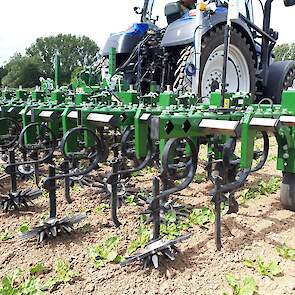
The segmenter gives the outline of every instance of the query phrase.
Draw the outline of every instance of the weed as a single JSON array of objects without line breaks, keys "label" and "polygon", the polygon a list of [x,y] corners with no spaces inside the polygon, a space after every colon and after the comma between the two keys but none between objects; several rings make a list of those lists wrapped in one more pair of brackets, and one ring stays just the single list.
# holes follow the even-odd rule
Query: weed
[{"label": "weed", "polygon": [[132,175],[130,176],[135,177],[148,174],[155,174],[157,171],[155,167],[153,167],[147,166],[147,167],[140,171],[134,172],[130,174]]},{"label": "weed", "polygon": [[42,262],[39,262],[34,265],[30,268],[30,274],[33,275],[37,275],[46,271],[47,269],[44,264],[44,262],[40,261]]},{"label": "weed", "polygon": [[71,189],[73,191],[71,192],[80,193],[82,190],[81,186],[77,183],[75,183],[72,187]]},{"label": "weed", "polygon": [[253,199],[261,195],[267,196],[268,195],[276,192],[279,190],[281,183],[281,179],[278,177],[272,177],[270,180],[266,181],[260,181],[257,186],[254,186],[248,189],[246,189],[242,191],[241,196],[244,200],[248,200]]},{"label": "weed", "polygon": [[123,261],[123,257],[119,255],[118,254],[117,250],[116,250],[119,243],[119,238],[114,236],[109,238],[101,245],[96,245],[89,248],[88,253],[89,256],[96,268],[100,268],[106,265],[106,263],[110,262],[119,263]]},{"label": "weed", "polygon": [[262,257],[259,256],[256,260],[246,259],[244,261],[244,265],[248,267],[256,270],[263,276],[267,276],[271,278],[272,278],[281,274],[282,274],[282,270],[277,262],[273,261],[269,262],[265,262]]},{"label": "weed", "polygon": [[40,217],[40,221],[42,222],[48,219],[49,218],[49,214],[46,212],[42,213],[42,215]]},{"label": "weed", "polygon": [[196,174],[193,181],[198,184],[200,184],[207,181],[207,176],[206,172],[202,172],[204,173],[200,173]]},{"label": "weed", "polygon": [[277,155],[272,155],[268,157],[267,161],[268,163],[273,161],[277,160]]},{"label": "weed", "polygon": [[96,213],[101,213],[105,211],[105,210],[109,208],[109,205],[105,203],[101,203],[96,209]]},{"label": "weed", "polygon": [[[241,280],[237,280],[232,274],[226,274],[226,280],[233,292],[233,295],[251,295],[255,294],[258,290],[258,288],[255,279],[251,277],[245,277],[245,278]],[[227,295],[227,293],[223,293],[223,295]]]},{"label": "weed", "polygon": [[57,259],[54,266],[55,274],[54,276],[49,279],[46,285],[47,289],[51,289],[61,284],[65,284],[73,282],[75,278],[79,277],[79,272],[74,272],[76,271],[71,270],[70,264],[60,259]]},{"label": "weed", "polygon": [[277,177],[272,177],[271,179],[265,182],[266,181],[261,181],[258,186],[259,188],[259,194],[262,195],[266,195],[271,194],[276,192],[280,189],[281,183],[281,178]]},{"label": "weed", "polygon": [[7,241],[13,239],[13,235],[10,233],[6,231],[4,232],[0,235],[0,240],[3,241]]},{"label": "weed", "polygon": [[23,234],[26,233],[30,230],[30,227],[28,223],[26,222],[22,223],[19,227],[19,232]]},{"label": "weed", "polygon": [[126,204],[131,206],[135,206],[138,204],[136,203],[137,197],[134,195],[129,195],[125,200]]},{"label": "weed", "polygon": [[46,199],[50,198],[49,197],[49,193],[47,191],[43,191],[42,193],[42,197]]},{"label": "weed", "polygon": [[81,231],[85,234],[86,234],[90,233],[92,229],[92,225],[89,223],[84,224],[81,228]]},{"label": "weed", "polygon": [[5,166],[2,162],[0,165],[0,172],[1,174],[5,172]]},{"label": "weed", "polygon": [[284,244],[284,245],[276,247],[276,250],[280,256],[286,259],[291,259],[289,260],[295,261],[295,249],[293,248],[286,247],[288,246]]}]

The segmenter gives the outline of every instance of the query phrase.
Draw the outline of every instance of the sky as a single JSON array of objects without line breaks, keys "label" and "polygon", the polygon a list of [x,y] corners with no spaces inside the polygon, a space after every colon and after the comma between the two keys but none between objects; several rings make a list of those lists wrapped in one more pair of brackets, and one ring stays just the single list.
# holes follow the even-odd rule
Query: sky
[{"label": "sky", "polygon": [[[129,28],[132,23],[139,21],[140,17],[133,12],[133,6],[142,6],[143,0],[83,0],[52,0],[48,1],[42,0],[1,0],[0,29],[0,66],[6,62],[14,53],[19,52],[24,53],[25,49],[31,45],[37,38],[62,33],[69,33],[77,35],[86,35],[95,41],[101,48],[111,32],[118,32]],[[283,0],[274,0],[273,4],[272,23],[272,27],[276,30],[280,32],[279,43],[295,42],[295,37],[292,20],[295,15],[295,7],[284,8]],[[165,22],[164,11],[164,5],[172,1],[162,0],[156,0],[155,14],[160,16],[160,25],[164,26]],[[254,14],[257,20],[257,24],[261,24],[261,9],[256,4]],[[253,0],[253,3],[258,3],[258,0]]]}]

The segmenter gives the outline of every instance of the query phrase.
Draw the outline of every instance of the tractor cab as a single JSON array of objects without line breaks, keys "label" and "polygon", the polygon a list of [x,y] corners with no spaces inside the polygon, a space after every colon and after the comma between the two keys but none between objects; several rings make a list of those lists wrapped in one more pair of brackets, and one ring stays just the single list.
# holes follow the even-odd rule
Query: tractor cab
[{"label": "tractor cab", "polygon": [[[194,15],[194,13],[189,11],[183,14],[180,5],[178,1],[173,1],[175,2],[170,2],[165,5],[165,14],[167,21],[168,25],[177,20],[181,18],[185,18],[190,17]],[[239,9],[240,13],[246,17],[251,21],[253,21],[254,17],[253,16],[253,11],[252,0],[241,0],[243,1],[238,1]],[[213,3],[213,1],[216,5],[218,10],[226,10],[228,6],[228,1],[216,1],[214,0],[209,2]]]}]

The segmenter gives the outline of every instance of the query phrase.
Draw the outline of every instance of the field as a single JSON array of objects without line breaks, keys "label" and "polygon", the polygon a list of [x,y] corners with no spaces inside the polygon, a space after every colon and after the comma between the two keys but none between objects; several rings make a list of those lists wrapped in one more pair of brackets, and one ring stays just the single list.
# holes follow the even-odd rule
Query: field
[{"label": "field", "polygon": [[[249,294],[288,295],[295,294],[295,214],[282,208],[279,201],[280,173],[276,171],[275,142],[271,140],[271,154],[264,169],[252,175],[245,186],[237,195],[240,206],[239,214],[223,215],[223,248],[221,252],[216,251],[213,234],[214,228],[212,221],[214,214],[208,193],[212,187],[201,168],[190,187],[173,197],[180,203],[193,206],[188,219],[177,223],[172,213],[165,216],[169,226],[161,229],[169,239],[175,237],[182,233],[191,232],[191,237],[178,246],[181,251],[175,261],[162,260],[159,269],[143,269],[139,263],[124,267],[120,267],[119,261],[137,248],[144,247],[150,234],[149,227],[138,216],[145,209],[135,203],[140,193],[150,191],[151,180],[156,171],[152,169],[147,169],[132,178],[136,191],[119,210],[119,216],[122,226],[118,228],[113,227],[110,220],[110,212],[106,197],[97,188],[81,188],[75,184],[72,190],[73,203],[67,205],[59,191],[58,200],[58,212],[60,217],[82,212],[86,213],[88,218],[80,224],[74,233],[39,245],[34,241],[22,241],[18,235],[39,224],[47,217],[48,205],[47,193],[42,195],[28,211],[16,213],[1,213],[0,274],[2,278],[2,294],[89,294],[112,295],[134,294],[138,295],[175,294],[179,295],[198,294],[207,295],[211,294],[218,295],[228,294],[245,295]],[[33,186],[33,181],[22,182],[23,187]],[[8,184],[4,183],[2,193],[8,192]],[[18,293],[12,293],[12,287],[19,289]]]}]

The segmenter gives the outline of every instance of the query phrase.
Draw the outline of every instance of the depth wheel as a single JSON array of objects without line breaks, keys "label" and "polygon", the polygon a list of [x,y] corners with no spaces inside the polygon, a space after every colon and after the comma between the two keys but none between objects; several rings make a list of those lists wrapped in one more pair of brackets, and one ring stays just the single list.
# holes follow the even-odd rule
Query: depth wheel
[{"label": "depth wheel", "polygon": [[280,201],[282,205],[284,208],[295,212],[295,174],[291,173],[284,173],[280,193]]}]

